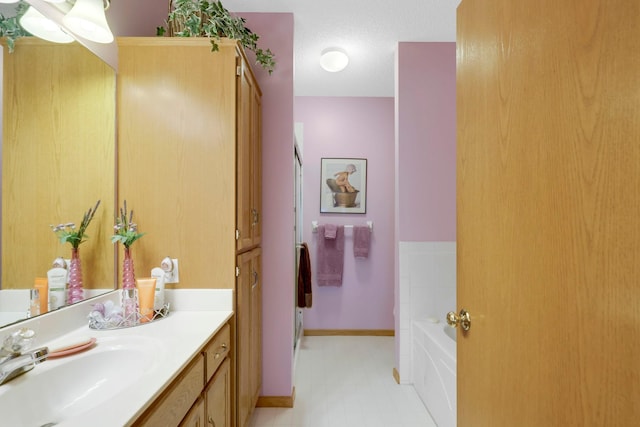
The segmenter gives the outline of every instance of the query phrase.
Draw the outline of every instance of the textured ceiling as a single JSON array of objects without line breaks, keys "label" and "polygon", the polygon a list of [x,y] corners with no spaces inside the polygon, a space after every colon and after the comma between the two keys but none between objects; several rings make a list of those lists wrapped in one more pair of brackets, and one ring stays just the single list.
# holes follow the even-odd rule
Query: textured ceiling
[{"label": "textured ceiling", "polygon": [[[221,0],[225,7],[233,12],[289,12],[294,14],[294,51],[295,77],[294,90],[296,96],[361,96],[394,97],[394,56],[398,42],[427,41],[455,41],[455,12],[460,0],[247,0]],[[344,71],[337,73],[325,72],[319,65],[319,58],[322,50],[333,45],[346,50],[350,57],[349,65]]]}]

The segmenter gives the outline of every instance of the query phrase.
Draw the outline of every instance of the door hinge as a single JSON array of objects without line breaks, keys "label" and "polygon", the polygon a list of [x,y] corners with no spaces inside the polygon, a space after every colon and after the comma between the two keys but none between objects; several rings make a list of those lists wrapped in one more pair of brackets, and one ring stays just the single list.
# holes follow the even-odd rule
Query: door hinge
[{"label": "door hinge", "polygon": [[235,235],[236,240],[239,240],[240,236],[240,231],[237,229],[236,228]]},{"label": "door hinge", "polygon": [[242,74],[242,68],[241,66],[237,66],[236,69],[236,74],[237,76],[241,76]]},{"label": "door hinge", "polygon": [[235,273],[236,277],[239,277],[240,273],[240,269],[237,265],[235,268]]}]

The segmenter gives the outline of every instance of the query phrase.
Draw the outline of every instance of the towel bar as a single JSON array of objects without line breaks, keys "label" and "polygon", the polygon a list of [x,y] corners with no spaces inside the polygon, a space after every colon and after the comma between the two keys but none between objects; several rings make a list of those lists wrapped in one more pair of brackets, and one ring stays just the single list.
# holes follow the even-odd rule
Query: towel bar
[{"label": "towel bar", "polygon": [[[317,232],[318,224],[319,226],[318,221],[312,221],[312,230],[315,234]],[[373,221],[366,221],[366,224],[369,228],[372,233],[373,230]],[[350,224],[348,225],[344,225],[344,228],[352,228],[355,226]]]}]

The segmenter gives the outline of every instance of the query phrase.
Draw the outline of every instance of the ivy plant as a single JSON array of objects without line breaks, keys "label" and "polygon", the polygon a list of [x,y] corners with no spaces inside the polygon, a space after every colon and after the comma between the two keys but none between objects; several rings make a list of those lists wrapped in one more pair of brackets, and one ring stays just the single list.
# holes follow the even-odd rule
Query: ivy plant
[{"label": "ivy plant", "polygon": [[25,1],[20,0],[16,7],[14,16],[6,17],[4,14],[0,13],[0,37],[5,37],[9,51],[9,52],[13,52],[15,46],[15,42],[18,38],[31,35],[21,27],[19,23],[19,19],[25,13],[29,6]]},{"label": "ivy plant", "polygon": [[165,27],[157,27],[157,35],[162,36],[166,34],[173,37],[208,37],[211,42],[213,52],[219,49],[217,42],[223,37],[239,40],[243,47],[255,53],[257,63],[271,74],[275,66],[274,54],[268,49],[259,48],[257,44],[260,37],[245,26],[246,20],[241,17],[233,15],[224,7],[221,1],[193,0],[169,0],[170,7]]}]

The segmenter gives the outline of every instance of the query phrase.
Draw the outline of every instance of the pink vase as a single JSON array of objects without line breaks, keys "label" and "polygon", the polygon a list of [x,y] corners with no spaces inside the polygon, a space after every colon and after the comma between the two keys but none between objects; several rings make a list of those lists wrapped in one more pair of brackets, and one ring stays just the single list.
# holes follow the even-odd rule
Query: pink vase
[{"label": "pink vase", "polygon": [[72,254],[70,262],[69,275],[69,281],[67,297],[67,305],[75,303],[84,300],[84,295],[82,273],[81,261],[79,257],[79,248],[72,248]]},{"label": "pink vase", "polygon": [[134,266],[129,247],[124,247],[123,273],[123,281],[121,295],[121,304],[123,311],[123,319],[122,326],[133,326],[138,324],[138,312],[137,293],[135,277]]},{"label": "pink vase", "polygon": [[124,247],[123,274],[123,282],[122,289],[136,289],[136,284],[134,266],[129,247]]}]

